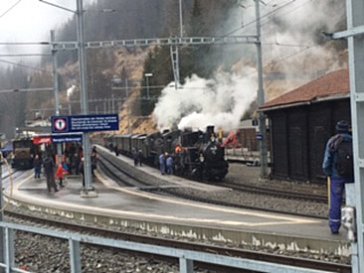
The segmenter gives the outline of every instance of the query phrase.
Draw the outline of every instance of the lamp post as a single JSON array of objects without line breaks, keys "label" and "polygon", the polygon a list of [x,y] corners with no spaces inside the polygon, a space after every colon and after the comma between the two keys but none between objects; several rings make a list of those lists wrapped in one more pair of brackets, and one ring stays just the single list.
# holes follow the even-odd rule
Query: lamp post
[{"label": "lamp post", "polygon": [[148,101],[150,99],[149,84],[149,78],[153,76],[153,74],[151,73],[145,73],[146,82],[147,92],[147,97]]}]

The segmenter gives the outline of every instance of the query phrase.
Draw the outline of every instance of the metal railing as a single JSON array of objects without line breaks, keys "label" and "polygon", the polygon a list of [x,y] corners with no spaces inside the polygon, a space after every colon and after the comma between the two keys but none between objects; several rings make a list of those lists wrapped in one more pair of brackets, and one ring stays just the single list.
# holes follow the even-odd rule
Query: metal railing
[{"label": "metal railing", "polygon": [[20,231],[39,234],[60,239],[68,240],[69,244],[70,266],[72,273],[78,273],[82,272],[81,267],[81,258],[80,243],[111,247],[132,251],[147,253],[176,258],[179,259],[179,273],[193,273],[193,265],[194,261],[237,268],[240,269],[246,269],[261,272],[303,273],[330,273],[325,271],[301,268],[286,265],[282,265],[265,262],[219,255],[187,250],[183,250],[167,247],[132,242],[121,240],[110,239],[76,233],[57,231],[5,222],[0,222],[0,227],[4,228],[5,240],[5,252],[4,263],[0,263],[0,267],[5,268],[7,273],[15,272],[26,273],[30,272],[16,267],[15,263],[14,232]]}]

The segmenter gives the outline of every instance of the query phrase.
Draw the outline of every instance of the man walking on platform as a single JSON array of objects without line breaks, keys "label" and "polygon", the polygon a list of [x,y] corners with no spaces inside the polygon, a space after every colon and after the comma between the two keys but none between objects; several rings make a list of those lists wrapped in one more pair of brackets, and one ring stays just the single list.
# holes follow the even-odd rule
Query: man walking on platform
[{"label": "man walking on platform", "polygon": [[36,178],[40,179],[41,170],[42,164],[42,160],[40,156],[38,155],[40,154],[36,154],[33,162],[34,168],[34,178]]},{"label": "man walking on platform", "polygon": [[46,156],[44,159],[43,163],[45,176],[46,176],[47,186],[48,191],[51,192],[51,188],[54,188],[55,193],[56,192],[58,191],[55,181],[55,164],[53,158],[48,154],[46,154]]},{"label": "man walking on platform", "polygon": [[341,224],[341,207],[345,185],[345,183],[349,183],[354,182],[353,163],[352,137],[349,133],[349,125],[347,121],[339,121],[336,125],[337,134],[330,138],[327,143],[324,156],[323,165],[322,163],[323,172],[329,177],[329,181],[331,180],[329,187],[330,196],[329,197],[330,202],[329,203],[330,208],[329,215],[329,224],[332,234],[338,234]]}]

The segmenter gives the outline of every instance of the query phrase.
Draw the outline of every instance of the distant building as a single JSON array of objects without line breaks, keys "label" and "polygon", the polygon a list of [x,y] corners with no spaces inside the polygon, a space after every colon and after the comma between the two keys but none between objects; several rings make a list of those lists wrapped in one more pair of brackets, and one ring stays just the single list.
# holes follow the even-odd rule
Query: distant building
[{"label": "distant building", "polygon": [[326,178],[322,172],[321,167],[325,145],[327,140],[335,133],[335,126],[336,122],[343,119],[351,121],[350,110],[349,74],[347,70],[340,70],[328,74],[321,77],[266,103],[260,108],[268,117],[270,121],[271,147],[272,177],[276,179],[281,179],[316,182],[322,182]]}]

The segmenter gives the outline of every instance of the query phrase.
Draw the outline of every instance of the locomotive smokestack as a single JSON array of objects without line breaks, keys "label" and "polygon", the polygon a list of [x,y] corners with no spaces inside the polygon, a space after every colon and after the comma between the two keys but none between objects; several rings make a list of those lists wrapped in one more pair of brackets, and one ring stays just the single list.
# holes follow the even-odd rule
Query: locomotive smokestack
[{"label": "locomotive smokestack", "polygon": [[206,127],[206,132],[210,134],[213,133],[214,133],[214,126],[212,125],[210,125]]},{"label": "locomotive smokestack", "polygon": [[210,140],[212,136],[215,136],[214,131],[214,126],[212,125],[210,125],[206,127],[206,135],[205,133],[206,138],[205,140],[206,142]]}]

